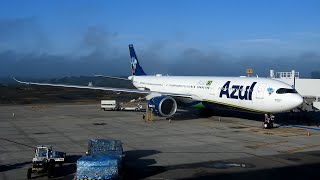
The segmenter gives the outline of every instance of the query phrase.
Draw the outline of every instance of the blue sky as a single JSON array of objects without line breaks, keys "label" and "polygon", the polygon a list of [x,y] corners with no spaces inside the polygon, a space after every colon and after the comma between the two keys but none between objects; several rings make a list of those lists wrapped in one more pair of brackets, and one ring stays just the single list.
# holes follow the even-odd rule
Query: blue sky
[{"label": "blue sky", "polygon": [[0,14],[0,50],[10,50],[21,53],[45,53],[55,55],[82,56],[95,50],[111,52],[115,55],[124,51],[127,55],[127,44],[132,43],[142,52],[142,56],[147,56],[147,51],[158,50],[167,61],[172,61],[187,49],[194,49],[207,56],[216,55],[237,58],[252,56],[274,57],[295,56],[305,53],[320,53],[320,1],[316,0],[222,0],[163,0],[159,1],[151,0],[137,1],[113,0],[71,0],[67,1],[51,0],[30,0],[26,1],[16,0],[1,1]]}]

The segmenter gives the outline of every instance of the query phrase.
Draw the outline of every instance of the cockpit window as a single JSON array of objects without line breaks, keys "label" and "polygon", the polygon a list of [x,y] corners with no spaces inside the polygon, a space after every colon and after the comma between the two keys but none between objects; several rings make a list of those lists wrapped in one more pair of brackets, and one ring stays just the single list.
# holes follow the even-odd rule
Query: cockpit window
[{"label": "cockpit window", "polygon": [[294,89],[293,89],[280,88],[275,92],[278,94],[292,93],[296,93],[298,92]]}]

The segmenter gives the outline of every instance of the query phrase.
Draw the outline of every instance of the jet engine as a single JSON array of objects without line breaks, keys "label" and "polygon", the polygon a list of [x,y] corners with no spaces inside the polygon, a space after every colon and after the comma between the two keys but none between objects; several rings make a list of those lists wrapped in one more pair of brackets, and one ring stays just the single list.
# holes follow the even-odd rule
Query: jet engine
[{"label": "jet engine", "polygon": [[158,96],[151,98],[148,103],[148,107],[153,109],[153,112],[158,115],[160,116],[169,117],[173,115],[176,112],[177,108],[177,104],[175,100],[172,97],[168,96]]}]

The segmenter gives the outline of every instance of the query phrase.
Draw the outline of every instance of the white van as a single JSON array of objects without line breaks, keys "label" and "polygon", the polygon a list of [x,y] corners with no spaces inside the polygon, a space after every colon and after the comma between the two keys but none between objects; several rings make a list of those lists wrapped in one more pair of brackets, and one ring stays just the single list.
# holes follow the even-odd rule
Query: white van
[{"label": "white van", "polygon": [[103,111],[110,110],[118,110],[118,105],[116,101],[117,100],[101,100],[101,110],[105,110]]}]

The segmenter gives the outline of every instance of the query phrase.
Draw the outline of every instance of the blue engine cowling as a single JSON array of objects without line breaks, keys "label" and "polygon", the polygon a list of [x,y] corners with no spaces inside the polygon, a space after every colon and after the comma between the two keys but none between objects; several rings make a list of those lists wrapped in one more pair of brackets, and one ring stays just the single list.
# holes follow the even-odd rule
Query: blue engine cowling
[{"label": "blue engine cowling", "polygon": [[170,117],[171,116],[176,112],[177,108],[177,104],[175,100],[171,97],[167,96],[156,96],[158,97],[153,97],[153,98],[149,100],[148,105],[149,108],[152,108],[153,112],[157,115],[166,117]]}]

